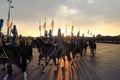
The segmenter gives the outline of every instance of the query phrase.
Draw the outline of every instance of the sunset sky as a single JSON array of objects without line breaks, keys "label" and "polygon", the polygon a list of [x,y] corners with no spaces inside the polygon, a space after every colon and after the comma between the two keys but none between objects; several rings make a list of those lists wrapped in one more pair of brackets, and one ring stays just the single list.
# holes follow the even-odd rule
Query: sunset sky
[{"label": "sunset sky", "polygon": [[[11,9],[11,22],[17,26],[18,34],[22,34],[24,36],[35,36],[35,37],[40,35],[39,28],[39,21],[41,21],[41,26],[43,25],[45,21],[45,16],[46,18],[47,30],[51,29],[52,14],[53,16],[54,14],[54,35],[58,34],[57,33],[57,29],[61,27],[62,33],[65,33],[66,23],[67,25],[67,35],[70,35],[70,33],[73,21],[74,21],[74,35],[76,35],[80,28],[80,35],[84,34],[87,35],[88,28],[90,32],[91,33],[96,35],[98,34],[115,36],[118,35],[120,35],[120,0],[12,0],[12,4],[11,5],[15,7]],[[4,25],[2,29],[2,31],[5,35],[6,33],[7,29],[6,23],[8,16],[8,1],[6,0],[0,0],[0,18],[3,18],[4,20]],[[42,36],[43,34],[43,27],[42,29]]]}]

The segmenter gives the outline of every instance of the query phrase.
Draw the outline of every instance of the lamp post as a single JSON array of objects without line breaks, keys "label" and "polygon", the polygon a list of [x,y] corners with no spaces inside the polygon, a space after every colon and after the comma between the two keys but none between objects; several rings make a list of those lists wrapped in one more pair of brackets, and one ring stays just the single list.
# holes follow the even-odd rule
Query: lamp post
[{"label": "lamp post", "polygon": [[9,42],[9,30],[10,24],[9,26],[10,20],[10,9],[15,7],[11,6],[12,0],[7,0],[9,3],[8,15],[7,24],[7,42]]}]

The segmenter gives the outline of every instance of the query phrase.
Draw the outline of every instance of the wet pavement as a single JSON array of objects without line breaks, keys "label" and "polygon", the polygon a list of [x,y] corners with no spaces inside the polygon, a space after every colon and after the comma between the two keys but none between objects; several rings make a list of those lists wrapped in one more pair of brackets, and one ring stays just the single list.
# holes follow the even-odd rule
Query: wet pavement
[{"label": "wet pavement", "polygon": [[[45,73],[42,73],[42,67],[37,65],[38,61],[38,53],[37,49],[33,49],[33,58],[32,62],[28,64],[27,68],[28,76],[28,80],[120,80],[120,49],[120,45],[118,44],[106,44],[98,43],[97,46],[96,56],[93,58],[90,57],[90,53],[88,48],[86,56],[84,56],[83,61],[80,60],[80,56],[78,54],[76,57],[74,61],[73,67],[68,61],[66,57],[65,68],[64,66],[64,62],[62,58],[61,59],[61,60],[58,71],[56,73],[55,71],[55,67],[53,61],[51,60],[49,64]],[[20,69],[17,66],[13,65],[13,70],[12,77],[8,80],[23,80],[23,74],[22,74]],[[3,76],[5,75],[6,71],[4,71],[0,70],[0,80],[2,80]]]}]

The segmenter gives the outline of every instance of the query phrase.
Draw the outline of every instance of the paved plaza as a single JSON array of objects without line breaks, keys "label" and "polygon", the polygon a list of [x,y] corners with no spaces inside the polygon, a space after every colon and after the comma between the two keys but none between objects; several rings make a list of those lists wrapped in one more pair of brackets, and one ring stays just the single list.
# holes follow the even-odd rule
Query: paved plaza
[{"label": "paved plaza", "polygon": [[[78,54],[76,57],[74,61],[73,67],[68,61],[66,57],[66,64],[64,68],[64,62],[62,58],[61,57],[61,62],[59,68],[59,69],[56,73],[55,71],[55,67],[53,61],[51,60],[49,64],[45,73],[43,74],[41,70],[42,70],[42,67],[37,65],[38,61],[38,52],[36,48],[33,49],[33,58],[32,62],[28,64],[27,68],[28,76],[28,80],[120,80],[120,44],[108,44],[98,43],[97,46],[96,56],[93,58],[90,57],[90,53],[88,48],[86,56],[84,56],[83,61],[80,60],[80,56]],[[13,72],[11,78],[8,80],[23,80],[23,76],[20,69],[14,65],[13,66]],[[3,76],[5,75],[6,71],[4,71],[0,70],[0,80],[2,80]]]}]

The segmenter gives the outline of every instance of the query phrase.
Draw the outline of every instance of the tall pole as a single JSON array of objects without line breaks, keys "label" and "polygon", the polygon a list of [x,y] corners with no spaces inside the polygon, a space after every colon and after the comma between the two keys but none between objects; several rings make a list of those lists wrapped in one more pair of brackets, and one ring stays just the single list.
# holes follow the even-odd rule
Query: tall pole
[{"label": "tall pole", "polygon": [[41,38],[41,21],[39,21],[39,26],[40,36]]},{"label": "tall pole", "polygon": [[11,2],[12,1],[8,0],[9,2],[9,6],[8,13],[7,26],[7,39],[9,36],[9,27],[10,15],[10,6]]},{"label": "tall pole", "polygon": [[7,24],[7,43],[9,40],[9,30],[10,24],[9,26],[10,20],[10,9],[15,7],[11,6],[12,0],[7,0],[9,3],[8,15]]},{"label": "tall pole", "polygon": [[79,28],[79,37],[80,35],[80,26]]},{"label": "tall pole", "polygon": [[88,32],[87,30],[88,37],[89,39],[89,31],[90,33],[89,28],[88,26]]},{"label": "tall pole", "polygon": [[71,35],[73,38],[73,34],[74,26],[74,22],[73,20],[71,31]]},{"label": "tall pole", "polygon": [[66,26],[65,31],[67,37],[67,23]]},{"label": "tall pole", "polygon": [[51,23],[52,29],[52,34],[53,36],[53,32],[54,24],[54,18],[53,20],[54,16],[52,14],[52,25]]},{"label": "tall pole", "polygon": [[44,28],[44,36],[46,33],[45,34],[46,31],[46,18],[45,16]]}]

